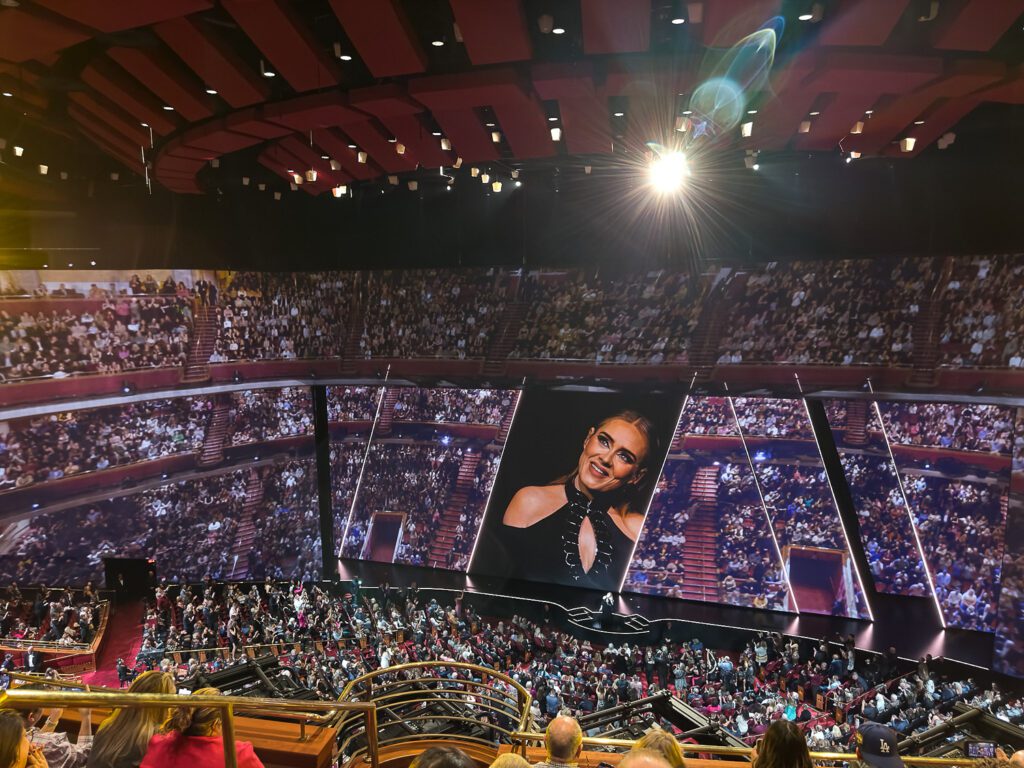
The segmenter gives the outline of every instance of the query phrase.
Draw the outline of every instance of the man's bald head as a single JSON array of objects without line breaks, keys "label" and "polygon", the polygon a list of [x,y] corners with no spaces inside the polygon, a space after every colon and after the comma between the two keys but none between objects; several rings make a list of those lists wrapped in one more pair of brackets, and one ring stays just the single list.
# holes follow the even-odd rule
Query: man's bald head
[{"label": "man's bald head", "polygon": [[646,749],[633,749],[625,755],[618,765],[618,768],[671,768],[669,762],[660,754],[654,750]]},{"label": "man's bald head", "polygon": [[565,763],[575,762],[582,750],[582,732],[579,724],[574,718],[566,716],[560,716],[553,719],[549,724],[546,730],[546,744],[549,761]]},{"label": "man's bald head", "polygon": [[1009,762],[1016,768],[1024,768],[1024,750],[1018,750],[1012,754],[1009,758]]}]

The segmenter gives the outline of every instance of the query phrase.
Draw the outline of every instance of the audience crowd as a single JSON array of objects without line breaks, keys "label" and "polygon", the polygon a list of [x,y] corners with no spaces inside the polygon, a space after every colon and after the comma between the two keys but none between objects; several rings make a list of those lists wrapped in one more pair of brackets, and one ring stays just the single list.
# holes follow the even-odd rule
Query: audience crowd
[{"label": "audience crowd", "polygon": [[912,360],[914,323],[921,306],[927,299],[935,276],[932,259],[868,260],[857,261],[772,263],[759,269],[730,274],[731,283],[722,290],[732,309],[719,343],[719,365],[749,362],[792,364],[828,364],[849,365],[872,364],[909,365]]},{"label": "audience crowd", "polygon": [[984,483],[919,474],[904,474],[903,485],[928,562],[936,593],[948,625],[990,632],[994,629],[1004,542],[1005,516],[1001,508],[1001,495],[1006,489]]},{"label": "audience crowd", "polygon": [[518,393],[514,390],[466,389],[444,388],[433,389],[423,388],[400,388],[394,407],[394,419],[398,421],[412,421],[434,423],[455,423],[484,424],[499,426],[510,408],[514,407]]},{"label": "audience crowd", "polygon": [[6,433],[0,431],[0,491],[23,487],[92,471],[157,459],[168,455],[198,451],[202,446],[213,401],[200,397],[185,397],[165,400],[151,400],[110,407],[65,412],[8,421]]},{"label": "audience crowd", "polygon": [[393,561],[413,565],[426,565],[432,536],[437,530],[456,481],[463,454],[462,446],[436,443],[413,443],[406,441],[375,442],[371,447],[347,538],[341,549],[343,557],[373,557],[373,553],[363,551],[374,515],[378,513],[399,513],[404,515],[401,537]]},{"label": "audience crowd", "polygon": [[942,403],[924,403],[893,401],[879,404],[888,437],[894,444],[933,447],[961,451],[973,451],[1009,455],[1012,448],[1014,421],[1014,410],[993,405]]},{"label": "audience crowd", "polygon": [[1005,367],[1017,369],[1024,367],[1024,296],[1020,288],[1024,275],[1024,264],[1019,255],[1005,255],[954,260],[951,277],[943,288],[939,346],[941,364],[950,367]]},{"label": "audience crowd", "polygon": [[82,302],[81,309],[44,310],[35,302],[31,311],[24,311],[17,301],[0,303],[0,382],[45,377],[60,379],[76,374],[91,373],[113,374],[140,369],[181,366],[186,358],[192,325],[190,298],[140,298],[119,296]]},{"label": "audience crowd", "polygon": [[216,363],[243,360],[314,358],[336,358],[341,356],[346,336],[346,325],[355,296],[356,274],[341,272],[232,272],[223,274],[216,311],[218,330],[210,362]]},{"label": "audience crowd", "polygon": [[497,334],[507,301],[506,276],[498,270],[411,270],[370,272],[368,280],[368,298],[365,309],[360,347],[364,358],[412,358],[435,357],[466,359],[484,357],[492,340]]},{"label": "audience crowd", "polygon": [[327,405],[329,422],[349,422],[353,421],[372,422],[375,418],[382,388],[378,387],[338,386],[328,387]]},{"label": "audience crowd", "polygon": [[230,445],[269,441],[300,435],[312,435],[314,414],[309,387],[298,386],[276,389],[243,390],[232,393],[227,432]]},{"label": "audience crowd", "polygon": [[608,364],[687,364],[691,336],[696,327],[701,306],[685,273],[659,270],[645,274],[629,273],[619,276],[590,275],[580,271],[561,273],[532,272],[528,274],[524,294],[528,302],[528,310],[520,329],[511,357],[577,360]]},{"label": "audience crowd", "polygon": [[760,437],[777,437],[798,440],[814,441],[814,436],[805,404],[802,399],[736,397],[733,402],[740,430],[745,436]]},{"label": "audience crowd", "polygon": [[73,590],[69,587],[62,589],[52,589],[44,586],[23,591],[13,581],[0,597],[0,644],[31,647],[33,642],[55,643],[62,647],[89,646],[95,637],[101,621],[107,610],[107,605],[100,602],[97,592],[89,582],[83,590]]},{"label": "audience crowd", "polygon": [[928,596],[930,591],[913,527],[891,459],[886,455],[856,454],[840,449],[840,458],[857,514],[860,536],[877,591],[910,596]]}]

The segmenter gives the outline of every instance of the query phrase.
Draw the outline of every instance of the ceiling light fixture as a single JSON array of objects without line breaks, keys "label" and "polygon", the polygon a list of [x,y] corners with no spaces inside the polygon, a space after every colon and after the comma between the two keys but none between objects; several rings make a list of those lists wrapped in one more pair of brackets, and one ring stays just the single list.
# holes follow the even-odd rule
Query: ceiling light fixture
[{"label": "ceiling light fixture", "polygon": [[811,120],[803,120],[799,125],[798,129],[798,133],[805,134],[809,133],[811,129]]},{"label": "ceiling light fixture", "polygon": [[551,122],[557,122],[559,118],[554,116],[550,117],[548,117],[548,121]]},{"label": "ceiling light fixture", "polygon": [[217,95],[218,91],[216,89],[209,87],[208,86],[205,90],[206,93],[210,95]]},{"label": "ceiling light fixture", "polygon": [[562,27],[555,27],[552,29],[552,33],[556,35],[560,35],[565,34],[566,30]]},{"label": "ceiling light fixture", "polygon": [[367,164],[368,154],[364,151],[359,151],[357,154],[357,162],[361,164]]},{"label": "ceiling light fixture", "polygon": [[338,57],[340,60],[348,62],[353,60],[352,56],[348,54],[343,54]]},{"label": "ceiling light fixture", "polygon": [[311,168],[306,171],[305,176],[306,181],[312,183],[316,181],[318,176],[317,170]]},{"label": "ceiling light fixture", "polygon": [[850,128],[850,133],[856,135],[862,133],[864,129],[864,125],[863,121],[858,121]]},{"label": "ceiling light fixture", "polygon": [[483,173],[480,177],[482,183],[486,185],[486,184],[490,183],[490,179],[491,179],[490,175],[487,173]]},{"label": "ceiling light fixture", "polygon": [[406,151],[406,146],[401,143],[396,143],[395,148],[397,155],[404,155]]},{"label": "ceiling light fixture", "polygon": [[339,185],[332,188],[332,194],[335,198],[339,198],[343,196],[346,192],[346,187],[343,185]]},{"label": "ceiling light fixture", "polygon": [[445,44],[443,40],[439,39],[436,39],[431,42],[431,46],[438,47],[443,47]]},{"label": "ceiling light fixture", "polygon": [[250,177],[246,176],[243,176],[241,181],[243,186],[249,186],[250,182]]},{"label": "ceiling light fixture", "polygon": [[672,152],[656,158],[649,166],[649,177],[651,185],[661,194],[671,194],[681,189],[690,173],[689,167],[685,154],[678,152]]},{"label": "ceiling light fixture", "polygon": [[502,189],[502,182],[495,180],[491,186],[494,193],[500,193]]},{"label": "ceiling light fixture", "polygon": [[451,141],[447,138],[442,138],[440,142],[441,149],[445,151],[451,151]]},{"label": "ceiling light fixture", "polygon": [[498,131],[491,131],[491,138],[493,143],[500,143],[502,138],[502,134]]},{"label": "ceiling light fixture", "polygon": [[13,97],[13,93],[8,91],[5,91],[1,94],[5,97]]},{"label": "ceiling light fixture", "polygon": [[907,137],[901,140],[900,145],[901,151],[906,153],[913,151],[916,143],[916,138],[912,137]]},{"label": "ceiling light fixture", "polygon": [[671,19],[671,24],[676,25],[681,25],[685,23],[686,19],[682,17],[678,16]]},{"label": "ceiling light fixture", "polygon": [[474,166],[470,168],[471,177],[475,178],[479,176],[480,172],[479,168]]},{"label": "ceiling light fixture", "polygon": [[48,166],[44,164],[39,164],[38,168],[40,175],[47,175],[48,171]]},{"label": "ceiling light fixture", "polygon": [[923,120],[918,120],[913,122],[914,125],[922,125],[926,122]]},{"label": "ceiling light fixture", "polygon": [[20,146],[16,145],[15,144],[14,149],[15,156],[19,157],[23,156],[24,152],[24,148]]},{"label": "ceiling light fixture", "polygon": [[442,133],[439,131],[433,131],[432,134],[433,136],[438,137],[442,136]]},{"label": "ceiling light fixture", "polygon": [[741,124],[741,136],[745,138],[751,137],[752,133],[753,122],[746,122]]},{"label": "ceiling light fixture", "polygon": [[558,127],[554,127],[550,129],[551,137],[553,141],[560,141],[562,134],[562,129]]},{"label": "ceiling light fixture", "polygon": [[271,78],[276,77],[276,72],[266,66],[265,62],[261,58],[260,63],[260,70],[262,75],[267,78]]},{"label": "ceiling light fixture", "polygon": [[166,111],[174,111],[174,107],[169,105],[163,105],[163,110]]},{"label": "ceiling light fixture", "polygon": [[618,111],[613,113],[614,118],[615,117],[622,117],[624,116],[624,112],[620,111]]}]

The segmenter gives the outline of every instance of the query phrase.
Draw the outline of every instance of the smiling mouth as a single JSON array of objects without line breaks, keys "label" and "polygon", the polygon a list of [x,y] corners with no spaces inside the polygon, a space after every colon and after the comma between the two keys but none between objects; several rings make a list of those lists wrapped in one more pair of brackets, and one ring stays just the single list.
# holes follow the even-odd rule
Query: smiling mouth
[{"label": "smiling mouth", "polygon": [[601,466],[591,460],[590,464],[591,472],[601,477],[609,477],[609,472]]}]

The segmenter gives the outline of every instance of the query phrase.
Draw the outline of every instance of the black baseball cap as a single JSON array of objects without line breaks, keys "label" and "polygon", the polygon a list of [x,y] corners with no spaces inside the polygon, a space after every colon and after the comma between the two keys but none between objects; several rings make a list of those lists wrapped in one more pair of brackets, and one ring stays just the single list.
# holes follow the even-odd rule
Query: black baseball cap
[{"label": "black baseball cap", "polygon": [[873,768],[903,768],[904,764],[898,753],[898,741],[896,732],[887,726],[872,722],[862,723],[858,730],[856,736],[857,747],[862,760]]}]

